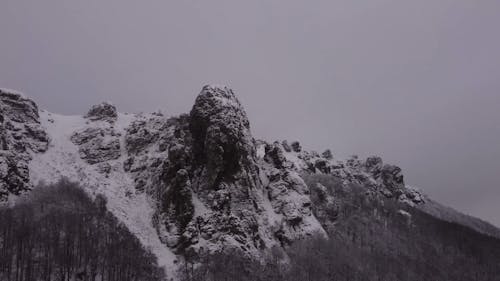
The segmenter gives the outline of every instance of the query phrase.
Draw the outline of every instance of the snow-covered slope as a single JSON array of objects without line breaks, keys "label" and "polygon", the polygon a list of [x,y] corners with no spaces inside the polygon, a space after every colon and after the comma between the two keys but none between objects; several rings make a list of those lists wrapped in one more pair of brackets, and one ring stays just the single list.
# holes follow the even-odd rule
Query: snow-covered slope
[{"label": "snow-covered slope", "polygon": [[241,249],[251,256],[258,257],[273,246],[283,246],[316,233],[326,233],[313,213],[310,189],[300,176],[304,173],[330,174],[342,179],[346,185],[357,183],[366,187],[368,195],[393,198],[412,205],[424,203],[422,193],[405,185],[401,171],[397,166],[384,164],[379,157],[371,157],[363,161],[354,157],[343,161],[334,158],[329,150],[320,154],[302,150],[299,143],[276,142],[268,143],[253,139],[245,111],[231,89],[223,86],[204,86],[190,113],[176,117],[167,117],[160,114],[121,114],[110,103],[93,106],[85,116],[64,116],[38,109],[35,103],[28,98],[12,91],[0,90],[0,201],[15,202],[15,197],[34,188],[39,182],[52,183],[63,177],[78,182],[91,194],[103,194],[107,198],[109,210],[137,236],[146,248],[150,249],[158,258],[160,264],[173,272],[178,256],[190,251],[214,251],[229,247]]},{"label": "snow-covered slope", "polygon": [[[104,194],[108,201],[107,207],[114,215],[128,227],[130,231],[138,237],[140,241],[158,257],[159,265],[173,269],[175,256],[170,250],[161,243],[152,224],[151,218],[154,211],[154,204],[146,194],[140,193],[135,194],[135,186],[133,180],[123,169],[124,151],[120,151],[119,157],[105,162],[110,168],[108,173],[101,173],[99,165],[90,165],[83,160],[78,148],[70,139],[76,132],[90,128],[97,128],[105,130],[113,130],[117,136],[123,136],[126,128],[135,117],[134,115],[118,114],[117,120],[114,124],[104,121],[90,121],[80,116],[66,116],[55,114],[45,111],[40,111],[40,124],[46,131],[50,139],[49,149],[44,153],[35,155],[29,165],[30,179],[34,186],[40,182],[53,183],[64,177],[81,184],[91,194]],[[118,139],[123,143],[123,138]]]}]

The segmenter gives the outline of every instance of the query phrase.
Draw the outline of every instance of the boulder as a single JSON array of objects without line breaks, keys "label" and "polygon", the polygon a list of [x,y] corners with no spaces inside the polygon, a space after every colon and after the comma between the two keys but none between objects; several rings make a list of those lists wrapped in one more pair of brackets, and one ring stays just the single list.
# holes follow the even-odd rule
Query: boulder
[{"label": "boulder", "polygon": [[115,106],[110,103],[106,102],[96,105],[92,106],[91,108],[85,116],[87,118],[92,121],[102,121],[115,122],[117,119],[117,111]]}]

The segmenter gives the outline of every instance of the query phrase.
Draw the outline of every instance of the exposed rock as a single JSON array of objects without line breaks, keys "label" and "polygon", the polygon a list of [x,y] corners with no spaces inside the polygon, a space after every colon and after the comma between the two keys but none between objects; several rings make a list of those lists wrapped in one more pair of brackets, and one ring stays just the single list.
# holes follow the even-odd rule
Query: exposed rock
[{"label": "exposed rock", "polygon": [[288,165],[280,144],[277,142],[271,145],[266,145],[264,160],[272,166],[270,167],[263,166],[268,182],[264,187],[268,190],[268,197],[274,212],[283,216],[283,220],[278,224],[279,228],[274,232],[274,236],[279,240],[281,244],[288,244],[307,235],[307,232],[322,231],[321,227],[314,224],[318,221],[313,217],[311,200],[309,194],[309,188],[298,174],[290,169],[294,165]]},{"label": "exposed rock", "polygon": [[105,129],[98,127],[90,127],[89,128],[85,128],[85,129],[74,133],[70,138],[72,142],[76,145],[81,145],[88,142],[92,141],[92,139],[97,138],[102,138],[107,134],[108,134]]},{"label": "exposed rock", "polygon": [[22,192],[31,189],[28,165],[32,158],[32,153],[47,151],[49,139],[46,133],[40,125],[38,109],[37,105],[31,100],[19,93],[12,91],[0,89],[0,201],[4,201],[10,194],[18,195]]},{"label": "exposed rock", "polygon": [[311,200],[313,204],[313,210],[314,214],[323,225],[326,229],[334,225],[338,218],[339,212],[339,207],[332,195],[328,192],[327,188],[318,182],[311,187]]},{"label": "exposed rock", "polygon": [[404,190],[403,191],[404,193],[399,199],[404,202],[410,205],[422,204],[425,203],[425,197],[424,195],[419,189],[406,185]]},{"label": "exposed rock", "polygon": [[43,128],[41,127],[39,123],[24,123],[24,136],[31,140],[26,143],[27,147],[34,152],[45,152],[48,148],[49,143],[50,141],[47,134]]},{"label": "exposed rock", "polygon": [[175,223],[175,218],[172,218],[167,214],[162,213],[164,208],[164,196],[180,169],[188,169],[185,155],[190,155],[189,149],[184,143],[184,133],[180,131],[188,131],[188,125],[186,116],[168,118],[158,114],[153,114],[149,115],[139,115],[130,125],[126,130],[125,139],[125,146],[129,157],[124,161],[123,166],[124,170],[131,174],[135,184],[135,188],[137,192],[145,192],[157,200],[157,207],[155,215],[155,223],[160,235],[161,239],[170,246],[173,247],[179,243],[179,239],[182,231],[177,228],[179,224]]},{"label": "exposed rock", "polygon": [[[77,146],[79,155],[74,150],[62,152],[61,157],[69,163],[79,156],[85,161],[78,161],[76,173],[83,178],[89,174],[103,181],[107,189],[111,180],[128,186],[116,191],[118,197],[133,200],[143,193],[147,194],[153,205],[153,217],[146,219],[147,223],[153,221],[159,240],[177,253],[201,250],[217,251],[224,247],[236,247],[253,256],[261,255],[263,250],[279,244],[284,245],[318,232],[323,233],[325,228],[334,224],[340,211],[338,203],[323,185],[307,186],[299,174],[334,175],[346,189],[353,183],[363,186],[370,195],[391,197],[411,204],[419,204],[424,201],[421,193],[404,185],[403,177],[398,166],[384,165],[380,157],[369,157],[365,162],[353,156],[345,161],[334,160],[330,150],[320,153],[303,150],[299,143],[255,141],[252,137],[247,115],[232,90],[226,87],[204,86],[190,113],[172,118],[165,117],[161,114],[118,115],[114,106],[106,103],[93,107],[83,119],[70,119],[79,130],[64,135],[64,142],[70,134],[70,141]],[[33,102],[19,95],[0,92],[0,200],[11,194],[18,194],[30,188],[28,164],[32,156],[47,150],[49,142],[46,132],[39,123],[38,110]],[[52,132],[55,124],[67,125],[55,116],[42,114],[44,125]],[[54,169],[66,169],[56,162]],[[125,122],[130,122],[127,128],[122,127]],[[317,218],[321,218],[323,226],[319,224]],[[60,142],[62,137],[56,134]],[[123,182],[117,179],[123,176]]]},{"label": "exposed rock", "polygon": [[117,111],[115,106],[107,102],[103,102],[103,103],[96,105],[92,106],[90,110],[88,112],[85,117],[92,121],[96,121],[98,120],[111,122],[115,122],[117,118]]},{"label": "exposed rock", "polygon": [[401,171],[397,166],[389,165],[385,165],[380,157],[374,156],[369,157],[364,161],[360,160],[358,156],[354,155],[348,158],[344,161],[338,160],[334,160],[330,150],[326,150],[321,155],[313,151],[310,152],[296,149],[289,151],[283,150],[283,143],[288,143],[285,141],[278,143],[268,144],[264,142],[257,143],[258,150],[263,150],[265,153],[258,156],[279,169],[285,168],[294,170],[300,173],[313,174],[328,174],[333,175],[341,180],[346,187],[352,183],[367,187],[367,193],[373,194],[381,194],[387,197],[394,198],[409,204],[421,204],[424,200],[422,194],[416,191],[406,188]]},{"label": "exposed rock", "polygon": [[286,140],[283,140],[282,142],[282,146],[285,151],[287,152],[291,152],[292,150],[291,146],[290,146]]},{"label": "exposed rock", "polygon": [[403,192],[405,187],[402,173],[400,168],[394,165],[385,164],[382,168],[381,172],[381,176],[382,182],[385,188],[389,190],[391,194],[395,196],[396,198],[400,196]]},{"label": "exposed rock", "polygon": [[330,169],[329,162],[325,159],[319,159],[315,161],[314,165],[315,169],[316,169],[325,174],[329,174],[331,171],[331,167]]},{"label": "exposed rock", "polygon": [[14,154],[8,151],[0,151],[0,201],[5,200],[8,196],[10,194],[18,195],[22,192],[30,189],[31,187],[29,183],[29,171],[26,162],[19,158]]},{"label": "exposed rock", "polygon": [[[314,217],[309,196],[309,189],[296,172],[287,170],[293,165],[283,157],[283,146],[277,142],[268,146],[262,153],[269,163],[257,163],[255,142],[251,136],[249,123],[245,112],[231,90],[226,87],[205,86],[197,98],[189,116],[181,118],[164,126],[162,130],[152,129],[151,124],[157,123],[150,120],[139,126],[131,125],[125,139],[138,140],[125,143],[135,143],[127,149],[130,155],[123,167],[132,173],[137,181],[136,187],[152,189],[151,194],[160,194],[160,203],[155,218],[157,229],[163,241],[178,252],[196,250],[202,245],[215,250],[223,245],[238,248],[257,256],[261,250],[280,243],[287,243],[304,237],[316,231],[322,231],[321,227]],[[151,155],[158,155],[161,163],[158,167],[162,169],[161,178],[153,186],[149,178],[152,162]],[[141,167],[141,163],[149,165],[147,169]],[[146,138],[142,131],[149,131]]]},{"label": "exposed rock", "polygon": [[[255,159],[256,153],[253,139],[251,135],[248,119],[244,110],[232,91],[228,87],[205,86],[198,96],[187,120],[189,125],[187,132],[180,123],[174,126],[173,142],[168,148],[168,156],[170,165],[165,173],[164,186],[169,189],[176,185],[178,175],[172,178],[173,174],[186,169],[190,177],[191,189],[196,192],[201,202],[209,211],[202,217],[191,218],[189,224],[184,222],[174,231],[170,230],[169,234],[182,233],[178,247],[182,249],[197,247],[196,243],[202,237],[209,240],[209,245],[217,245],[228,239],[232,240],[248,250],[257,248],[255,241],[260,241],[258,218],[262,208],[256,203],[261,192],[258,169]],[[173,205],[183,208],[184,203],[172,202]],[[168,222],[172,216],[167,216]]]},{"label": "exposed rock", "polygon": [[357,155],[353,155],[347,159],[346,162],[346,166],[347,166],[353,169],[358,169],[360,168],[362,164]]},{"label": "exposed rock", "polygon": [[333,155],[330,149],[325,150],[322,154],[322,157],[328,160],[329,160],[333,159]]},{"label": "exposed rock", "polygon": [[71,141],[75,144],[79,146],[80,157],[90,164],[94,164],[117,159],[121,156],[120,146],[120,142],[118,138],[115,134],[112,128],[99,128],[90,127],[74,133],[71,137]]},{"label": "exposed rock", "polygon": [[80,147],[81,158],[85,160],[89,163],[92,164],[104,162],[106,161],[118,159],[120,156],[120,145],[119,140],[116,139],[108,141],[104,139],[97,138],[92,141],[85,144]]},{"label": "exposed rock", "polygon": [[377,179],[379,178],[383,167],[383,163],[381,158],[376,156],[370,156],[372,157],[368,157],[364,164],[365,168],[368,173],[372,174],[375,179]]},{"label": "exposed rock", "polygon": [[291,143],[292,150],[295,152],[301,152],[302,150],[302,148],[299,142],[297,141],[295,141]]},{"label": "exposed rock", "polygon": [[[127,151],[131,154],[135,154],[140,151],[145,149],[148,146],[154,143],[158,140],[160,133],[160,128],[148,123],[155,122],[156,118],[152,118],[148,120],[138,120],[132,123],[127,129],[127,133],[125,141]],[[159,125],[158,123],[154,125]],[[154,128],[152,131],[152,127]]]},{"label": "exposed rock", "polygon": [[269,144],[265,146],[265,160],[268,162],[272,163],[275,167],[279,169],[284,168],[285,165],[284,165],[287,160],[286,159],[280,145],[276,143],[270,145]]},{"label": "exposed rock", "polygon": [[39,123],[39,117],[38,108],[36,104],[31,100],[19,93],[12,91],[0,89],[0,102],[3,116],[4,116],[13,122],[22,123]]},{"label": "exposed rock", "polygon": [[251,174],[255,166],[253,159],[255,156],[255,149],[253,145],[248,118],[243,108],[230,88],[224,87],[205,86],[197,98],[190,114],[190,129],[193,140],[193,154],[195,166],[203,168],[200,171],[203,175],[205,179],[202,183],[207,188],[216,189],[219,184],[224,181],[233,182],[240,172]]},{"label": "exposed rock", "polygon": [[167,190],[162,194],[161,203],[162,211],[166,220],[163,222],[171,233],[176,236],[180,236],[193,217],[194,211],[194,207],[192,202],[191,183],[189,179],[188,172],[183,169],[177,171],[176,175],[170,184]]}]

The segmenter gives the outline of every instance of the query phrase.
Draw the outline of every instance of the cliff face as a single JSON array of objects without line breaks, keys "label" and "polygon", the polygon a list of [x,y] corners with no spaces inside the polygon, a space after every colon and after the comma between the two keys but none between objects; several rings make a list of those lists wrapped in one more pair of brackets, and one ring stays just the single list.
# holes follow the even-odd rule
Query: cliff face
[{"label": "cliff face", "polygon": [[129,144],[125,169],[130,173],[136,184],[136,190],[143,191],[155,198],[155,211],[153,221],[162,242],[175,252],[197,251],[201,249],[212,251],[226,247],[236,247],[255,257],[270,247],[295,240],[323,230],[313,214],[307,187],[298,174],[298,170],[278,170],[257,155],[257,145],[251,134],[249,121],[244,110],[231,89],[224,87],[205,86],[199,94],[189,115],[172,118],[157,116],[133,121],[125,136],[125,143]]},{"label": "cliff face", "polygon": [[92,107],[85,116],[62,116],[38,109],[34,102],[20,94],[9,91],[0,90],[0,201],[15,201],[16,196],[28,191],[41,181],[52,183],[63,177],[79,182],[91,194],[102,194],[108,198],[108,207],[159,259],[160,265],[173,268],[178,255],[204,250],[213,251],[230,247],[241,249],[250,256],[258,257],[274,246],[285,246],[296,240],[318,233],[326,234],[325,228],[334,224],[341,205],[321,184],[307,185],[303,179],[305,175],[327,175],[335,177],[347,191],[353,184],[364,188],[365,195],[371,198],[384,198],[402,202],[410,206],[425,205],[426,198],[417,190],[405,185],[400,167],[384,163],[380,157],[370,157],[364,161],[355,157],[344,160],[336,159],[329,150],[322,153],[303,151],[299,143],[277,142],[270,143],[253,138],[245,111],[232,90],[222,86],[204,86],[189,114],[168,118],[160,114],[120,114],[112,104],[105,103]]},{"label": "cliff face", "polygon": [[30,181],[30,173],[28,165],[35,153],[42,153],[47,150],[49,140],[47,135],[40,124],[38,109],[37,105],[32,101],[21,94],[11,91],[0,89],[0,201],[5,201],[11,195],[17,195],[32,188]]}]

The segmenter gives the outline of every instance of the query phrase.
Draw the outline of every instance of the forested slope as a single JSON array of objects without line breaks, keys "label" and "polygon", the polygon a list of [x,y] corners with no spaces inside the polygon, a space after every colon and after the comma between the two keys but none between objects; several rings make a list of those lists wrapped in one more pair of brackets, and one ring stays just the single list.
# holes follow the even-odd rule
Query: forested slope
[{"label": "forested slope", "polygon": [[103,196],[98,196],[93,200],[76,184],[64,180],[53,186],[41,186],[36,188],[13,207],[0,208],[0,280],[12,281],[59,280],[97,280],[102,281],[147,280],[163,280],[164,276],[163,269],[156,267],[156,258],[142,247],[138,240],[106,209],[106,201]]},{"label": "forested slope", "polygon": [[[498,281],[500,274],[500,239],[486,235],[466,226],[442,220],[406,204],[382,197],[367,196],[365,187],[354,185],[346,186],[341,184],[340,179],[330,175],[305,175],[304,178],[311,190],[314,213],[327,231],[329,239],[320,234],[285,246],[286,253],[277,248],[273,249],[263,264],[245,257],[237,249],[221,253],[192,257],[193,261],[201,262],[201,266],[194,269],[188,261],[180,271],[185,280],[262,280],[271,281],[278,280],[315,281],[420,281],[424,280],[441,281]],[[286,254],[289,258],[285,264],[283,259]]]},{"label": "forested slope", "polygon": [[[355,279],[349,278],[339,280],[444,280],[498,280],[500,273],[500,239],[483,234],[467,226],[442,220],[409,205],[379,197],[375,198],[364,195],[365,188],[354,185],[344,188],[336,177],[315,175],[304,177],[312,188],[319,183],[326,187],[328,192],[336,201],[335,207],[339,212],[339,216],[328,229],[331,238],[339,241],[342,252],[358,254],[358,256],[344,258],[346,266],[352,267],[352,272],[357,272],[370,278]],[[324,204],[316,199],[313,205],[318,212]]]}]

